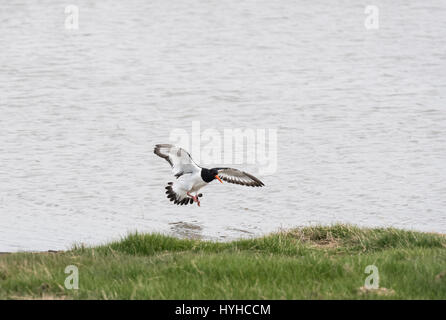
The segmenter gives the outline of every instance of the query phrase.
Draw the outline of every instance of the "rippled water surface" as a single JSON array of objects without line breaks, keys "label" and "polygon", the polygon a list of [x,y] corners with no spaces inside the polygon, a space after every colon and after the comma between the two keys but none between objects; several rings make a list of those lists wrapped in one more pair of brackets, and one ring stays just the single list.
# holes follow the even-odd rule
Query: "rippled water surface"
[{"label": "rippled water surface", "polygon": [[[116,239],[130,231],[171,233],[179,236],[221,240],[255,236],[287,227],[340,222],[369,226],[385,226],[446,233],[446,1],[373,1],[380,8],[380,30],[365,30],[365,1],[143,1],[76,1],[80,11],[79,30],[64,30],[65,4],[55,0],[37,1],[16,0],[0,2],[0,251],[66,249],[74,243],[96,244]],[[191,134],[192,121],[200,121],[201,130],[215,129],[222,133],[225,128],[277,129],[277,169],[274,175],[258,175],[268,187],[251,189],[234,185],[214,183],[205,189],[201,208],[173,206],[164,196],[164,185],[171,180],[168,164],[152,153],[154,143],[167,143],[173,129],[184,129]],[[236,165],[257,175],[256,165]]]}]

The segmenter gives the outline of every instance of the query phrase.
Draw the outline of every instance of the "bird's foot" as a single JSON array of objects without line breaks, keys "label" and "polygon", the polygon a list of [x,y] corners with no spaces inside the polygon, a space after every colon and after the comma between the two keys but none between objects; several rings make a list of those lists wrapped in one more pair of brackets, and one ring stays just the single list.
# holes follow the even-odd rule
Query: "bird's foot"
[{"label": "bird's foot", "polygon": [[201,195],[202,194],[195,196],[191,195],[188,191],[187,195],[192,198],[194,202],[196,202],[198,206],[201,206],[199,198]]},{"label": "bird's foot", "polygon": [[201,204],[198,196],[192,196],[193,201],[196,202],[199,207],[201,206]]}]

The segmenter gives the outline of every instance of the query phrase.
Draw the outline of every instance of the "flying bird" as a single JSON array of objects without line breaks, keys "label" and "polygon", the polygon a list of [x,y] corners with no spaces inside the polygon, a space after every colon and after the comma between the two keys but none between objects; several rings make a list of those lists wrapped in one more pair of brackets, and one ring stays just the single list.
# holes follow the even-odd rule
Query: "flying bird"
[{"label": "flying bird", "polygon": [[189,153],[182,148],[169,144],[157,144],[154,149],[154,153],[168,162],[171,166],[173,175],[176,179],[175,182],[169,182],[165,189],[168,199],[178,205],[187,205],[196,202],[199,207],[202,194],[197,192],[202,188],[211,182],[217,180],[223,183],[223,181],[230,183],[254,187],[261,187],[265,184],[257,178],[250,174],[233,168],[214,168],[210,169],[204,168],[196,164]]}]

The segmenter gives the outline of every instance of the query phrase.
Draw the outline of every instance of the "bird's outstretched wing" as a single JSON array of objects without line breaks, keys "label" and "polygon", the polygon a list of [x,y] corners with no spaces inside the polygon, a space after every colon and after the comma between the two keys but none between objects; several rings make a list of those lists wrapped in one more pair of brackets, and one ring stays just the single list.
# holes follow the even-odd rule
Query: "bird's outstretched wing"
[{"label": "bird's outstretched wing", "polygon": [[237,184],[247,186],[256,187],[260,187],[264,186],[264,183],[257,178],[252,175],[237,169],[229,168],[214,168],[218,170],[218,176],[223,180],[229,183]]},{"label": "bird's outstretched wing", "polygon": [[163,158],[171,165],[173,174],[178,178],[180,176],[184,174],[193,173],[198,171],[201,169],[193,160],[188,152],[181,148],[173,145],[167,144],[157,144],[154,149],[154,153],[160,157]]}]

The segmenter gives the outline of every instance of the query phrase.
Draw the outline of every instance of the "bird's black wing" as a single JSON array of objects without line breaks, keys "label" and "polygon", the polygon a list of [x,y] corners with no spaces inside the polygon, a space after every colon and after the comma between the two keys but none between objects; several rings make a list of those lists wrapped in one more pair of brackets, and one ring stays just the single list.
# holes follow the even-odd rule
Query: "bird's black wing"
[{"label": "bird's black wing", "polygon": [[250,174],[240,170],[232,168],[214,168],[218,170],[218,176],[223,180],[229,183],[237,184],[246,186],[257,187],[261,187],[265,184],[257,178]]}]

